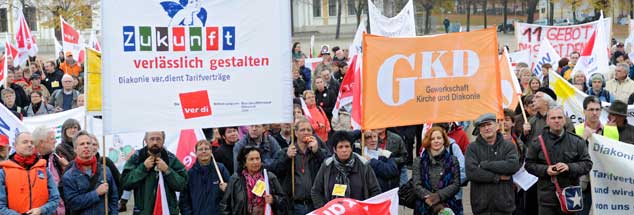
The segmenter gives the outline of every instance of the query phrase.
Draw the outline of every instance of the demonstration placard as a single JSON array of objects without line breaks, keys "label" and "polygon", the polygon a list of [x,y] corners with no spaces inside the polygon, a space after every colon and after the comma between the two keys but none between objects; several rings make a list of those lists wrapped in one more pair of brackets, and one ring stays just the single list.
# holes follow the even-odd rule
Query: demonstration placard
[{"label": "demonstration placard", "polygon": [[292,108],[291,55],[287,48],[291,47],[290,30],[290,1],[238,1],[234,0],[212,1],[148,2],[142,1],[112,0],[103,2],[103,17],[104,47],[109,47],[103,50],[103,106],[104,134],[111,134],[151,130],[217,127],[236,125],[291,122]]},{"label": "demonstration placard", "polygon": [[[549,40],[555,51],[562,57],[567,57],[574,51],[580,52],[585,46],[597,27],[599,21],[596,21],[583,24],[566,26],[549,26],[516,22],[515,38],[516,37],[519,50],[530,50],[531,56],[535,57],[536,54],[539,53],[541,41],[545,39]],[[611,18],[606,18],[602,20],[606,23],[606,32],[611,32]]]},{"label": "demonstration placard", "polygon": [[402,36],[416,36],[415,17],[414,8],[412,0],[409,0],[402,10],[395,16],[390,18],[386,17],[381,14],[379,10],[372,2],[373,1],[368,1],[369,20],[370,24],[371,33],[376,35],[380,35],[389,37]]},{"label": "demonstration placard", "polygon": [[[634,214],[634,166],[630,164],[634,161],[634,145],[629,144],[617,141],[598,135],[593,135],[590,139],[589,153],[593,162],[593,167],[590,173],[592,194],[592,207],[594,214],[607,215],[613,215]],[[590,207],[587,204],[583,207]]]},{"label": "demonstration placard", "polygon": [[[369,129],[418,124],[425,122],[446,122],[472,120],[484,113],[497,113],[501,119],[502,107],[502,99],[500,87],[501,80],[499,70],[497,47],[497,34],[494,28],[463,33],[455,33],[429,37],[391,38],[365,34],[363,41],[363,65],[362,128]],[[486,43],[480,41],[492,41]]]}]

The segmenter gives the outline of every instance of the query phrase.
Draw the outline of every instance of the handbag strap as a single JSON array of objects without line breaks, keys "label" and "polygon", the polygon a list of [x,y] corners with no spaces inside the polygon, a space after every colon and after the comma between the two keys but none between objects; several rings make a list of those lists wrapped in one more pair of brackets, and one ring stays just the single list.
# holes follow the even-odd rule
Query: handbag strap
[{"label": "handbag strap", "polygon": [[[538,138],[544,155],[548,166],[550,166],[552,165],[548,154],[547,149],[544,142],[542,135],[539,135]],[[556,176],[551,176],[551,180],[555,185],[556,191],[557,193],[561,193],[562,192],[561,188],[559,184]]]}]

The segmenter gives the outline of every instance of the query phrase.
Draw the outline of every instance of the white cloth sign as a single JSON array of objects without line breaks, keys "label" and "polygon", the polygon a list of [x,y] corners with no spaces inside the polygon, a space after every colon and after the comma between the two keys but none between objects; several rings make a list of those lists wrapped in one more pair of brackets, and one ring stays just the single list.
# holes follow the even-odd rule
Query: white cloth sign
[{"label": "white cloth sign", "polygon": [[377,35],[390,37],[399,36],[416,36],[415,17],[414,8],[412,0],[409,0],[401,11],[395,16],[391,18],[386,17],[381,14],[379,10],[374,4],[371,0],[368,0],[368,5],[370,28],[371,33]]},{"label": "white cloth sign", "polygon": [[[595,214],[608,215],[632,214],[634,202],[634,166],[631,164],[634,159],[634,145],[629,144],[617,141],[598,135],[592,135],[590,139],[589,149],[588,150],[593,163],[593,167],[590,173],[591,180],[592,196],[593,201],[591,206]],[[589,207],[587,204],[583,207]]]},{"label": "white cloth sign", "polygon": [[533,73],[537,76],[539,80],[542,80],[544,75],[542,69],[542,65],[547,64],[547,63],[553,65],[553,67],[555,67],[560,59],[560,55],[555,51],[548,40],[542,40],[541,44],[540,45],[540,50],[535,59],[534,57],[532,62],[533,68]]},{"label": "white cloth sign", "polygon": [[239,0],[154,2],[119,0],[103,1],[103,31],[104,35],[103,48],[103,100],[104,134],[135,132],[147,130],[182,129],[270,123],[286,123],[292,121],[292,102],[291,53],[286,50],[291,47],[290,28],[290,1],[249,1]]},{"label": "white cloth sign", "polygon": [[24,125],[30,132],[34,131],[36,127],[43,126],[55,129],[56,133],[56,143],[61,143],[62,139],[62,126],[65,121],[71,118],[77,120],[83,129],[86,125],[86,111],[85,107],[80,107],[57,113],[37,116],[29,117],[25,117],[23,120]]},{"label": "white cloth sign", "polygon": [[6,135],[9,139],[10,145],[13,145],[16,136],[22,131],[26,131],[27,129],[19,119],[8,109],[3,105],[0,105],[0,134]]},{"label": "white cloth sign", "polygon": [[[560,56],[567,57],[574,51],[581,52],[597,27],[598,21],[596,21],[583,24],[566,26],[549,26],[516,22],[515,36],[517,40],[519,50],[530,50],[532,57],[536,57],[536,55],[540,50],[540,43],[544,40],[549,40],[553,47]],[[611,18],[606,18],[602,20],[606,23],[606,32],[611,32]],[[608,37],[606,42],[610,43]]]}]

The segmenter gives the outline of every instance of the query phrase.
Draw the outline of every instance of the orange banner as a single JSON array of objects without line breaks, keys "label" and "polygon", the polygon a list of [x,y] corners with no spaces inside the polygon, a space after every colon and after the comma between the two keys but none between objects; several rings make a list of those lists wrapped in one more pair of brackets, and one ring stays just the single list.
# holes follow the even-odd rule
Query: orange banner
[{"label": "orange banner", "polygon": [[391,38],[364,34],[363,43],[364,57],[363,61],[362,102],[362,129],[369,129],[437,122],[446,122],[472,120],[484,113],[496,113],[500,119],[502,114],[501,80],[499,70],[497,34],[494,28],[462,33],[454,33],[429,37]]}]

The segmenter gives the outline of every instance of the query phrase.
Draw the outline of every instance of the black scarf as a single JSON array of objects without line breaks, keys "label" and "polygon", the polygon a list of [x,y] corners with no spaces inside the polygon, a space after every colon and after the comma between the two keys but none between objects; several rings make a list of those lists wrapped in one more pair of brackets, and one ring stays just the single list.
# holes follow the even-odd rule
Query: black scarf
[{"label": "black scarf", "polygon": [[[350,196],[350,179],[349,175],[350,175],[355,163],[354,155],[350,155],[352,156],[346,161],[341,161],[335,156],[337,155],[333,155],[335,159],[334,160],[335,168],[337,169],[338,173],[335,179],[335,183],[338,184],[346,185],[347,187],[345,194],[345,197],[349,198]],[[335,198],[335,196],[332,197]]]}]

